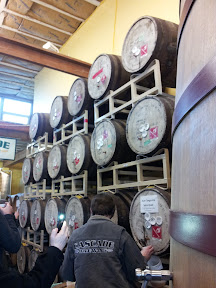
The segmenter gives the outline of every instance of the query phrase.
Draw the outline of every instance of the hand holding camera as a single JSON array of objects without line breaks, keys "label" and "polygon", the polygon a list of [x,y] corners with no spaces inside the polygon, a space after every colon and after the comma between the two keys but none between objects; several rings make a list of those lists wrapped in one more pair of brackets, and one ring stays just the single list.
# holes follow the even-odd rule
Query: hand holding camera
[{"label": "hand holding camera", "polygon": [[9,202],[6,202],[6,200],[0,200],[0,210],[4,215],[9,214],[13,214],[13,209]]}]

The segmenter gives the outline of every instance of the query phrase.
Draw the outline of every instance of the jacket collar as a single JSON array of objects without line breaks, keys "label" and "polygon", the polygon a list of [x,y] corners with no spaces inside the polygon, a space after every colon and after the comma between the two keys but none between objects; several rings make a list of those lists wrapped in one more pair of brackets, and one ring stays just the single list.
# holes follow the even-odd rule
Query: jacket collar
[{"label": "jacket collar", "polygon": [[105,216],[101,215],[94,215],[90,217],[89,220],[100,220],[101,219],[102,220],[106,220],[111,221],[111,219]]}]

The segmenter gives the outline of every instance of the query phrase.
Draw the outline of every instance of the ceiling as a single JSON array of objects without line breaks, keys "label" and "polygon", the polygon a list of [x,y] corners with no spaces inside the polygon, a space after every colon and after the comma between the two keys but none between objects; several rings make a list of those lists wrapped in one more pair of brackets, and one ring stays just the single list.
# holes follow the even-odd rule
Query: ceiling
[{"label": "ceiling", "polygon": [[[102,0],[18,0],[1,0],[0,5],[0,35],[9,38],[42,48],[43,45],[49,41],[52,43],[59,49],[77,29],[95,10]],[[0,54],[0,97],[4,96],[20,100],[27,100],[32,101],[34,96],[34,79],[37,74],[44,66],[33,64],[15,57]]]},{"label": "ceiling", "polygon": [[[31,47],[40,48],[49,41],[59,49],[77,29],[95,10],[102,0],[11,0],[0,0],[0,36],[21,42],[29,45],[30,51],[35,52]],[[26,47],[18,47],[13,54],[4,53],[5,49],[1,50],[0,55],[0,97],[5,97],[20,100],[33,101],[34,93],[34,78],[44,66],[49,67],[51,66],[30,63],[27,59],[32,60],[30,52],[28,57],[19,56],[19,51]],[[16,125],[0,122],[0,136],[5,137],[10,137],[18,139],[16,152],[21,152],[29,141],[28,136],[28,126]],[[64,61],[69,63],[71,59],[60,59],[63,69],[57,69],[63,72],[65,68]],[[80,66],[75,67],[71,60],[70,69],[81,71]],[[81,73],[85,73],[89,67],[84,65],[84,69]],[[4,39],[0,39],[1,49],[3,46]],[[11,50],[6,42],[6,50]],[[47,60],[49,55],[44,55]],[[52,58],[49,63],[53,63]],[[55,57],[64,57],[60,55]],[[69,71],[64,71],[73,74]],[[41,58],[41,54],[38,58]],[[79,74],[73,73],[79,76]]]}]

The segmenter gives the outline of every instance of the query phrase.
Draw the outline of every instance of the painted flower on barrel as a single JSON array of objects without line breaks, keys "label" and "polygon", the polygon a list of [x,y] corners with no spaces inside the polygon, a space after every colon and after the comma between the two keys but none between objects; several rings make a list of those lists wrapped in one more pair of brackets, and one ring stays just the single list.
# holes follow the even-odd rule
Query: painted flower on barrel
[{"label": "painted flower on barrel", "polygon": [[149,123],[145,122],[141,122],[138,126],[137,124],[137,136],[138,140],[142,140],[142,139],[147,137],[148,133],[148,131],[150,127]]}]

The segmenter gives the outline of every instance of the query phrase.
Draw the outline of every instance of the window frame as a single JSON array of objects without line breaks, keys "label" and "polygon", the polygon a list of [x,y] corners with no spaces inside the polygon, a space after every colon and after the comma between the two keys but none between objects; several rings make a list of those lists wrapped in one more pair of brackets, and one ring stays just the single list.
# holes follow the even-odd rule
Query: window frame
[{"label": "window frame", "polygon": [[[17,116],[25,118],[28,118],[28,120],[27,124],[23,124],[15,122],[10,122],[11,123],[23,125],[28,125],[30,124],[30,120],[33,113],[33,100],[26,99],[17,97],[16,98],[12,97],[8,97],[0,96],[0,121],[4,121],[4,120],[3,119],[4,114]],[[3,111],[4,104],[4,100],[7,99],[8,99],[25,103],[30,103],[31,105],[30,111],[30,115],[29,116],[16,113],[6,112]],[[7,122],[9,121],[5,121],[6,123]]]}]

